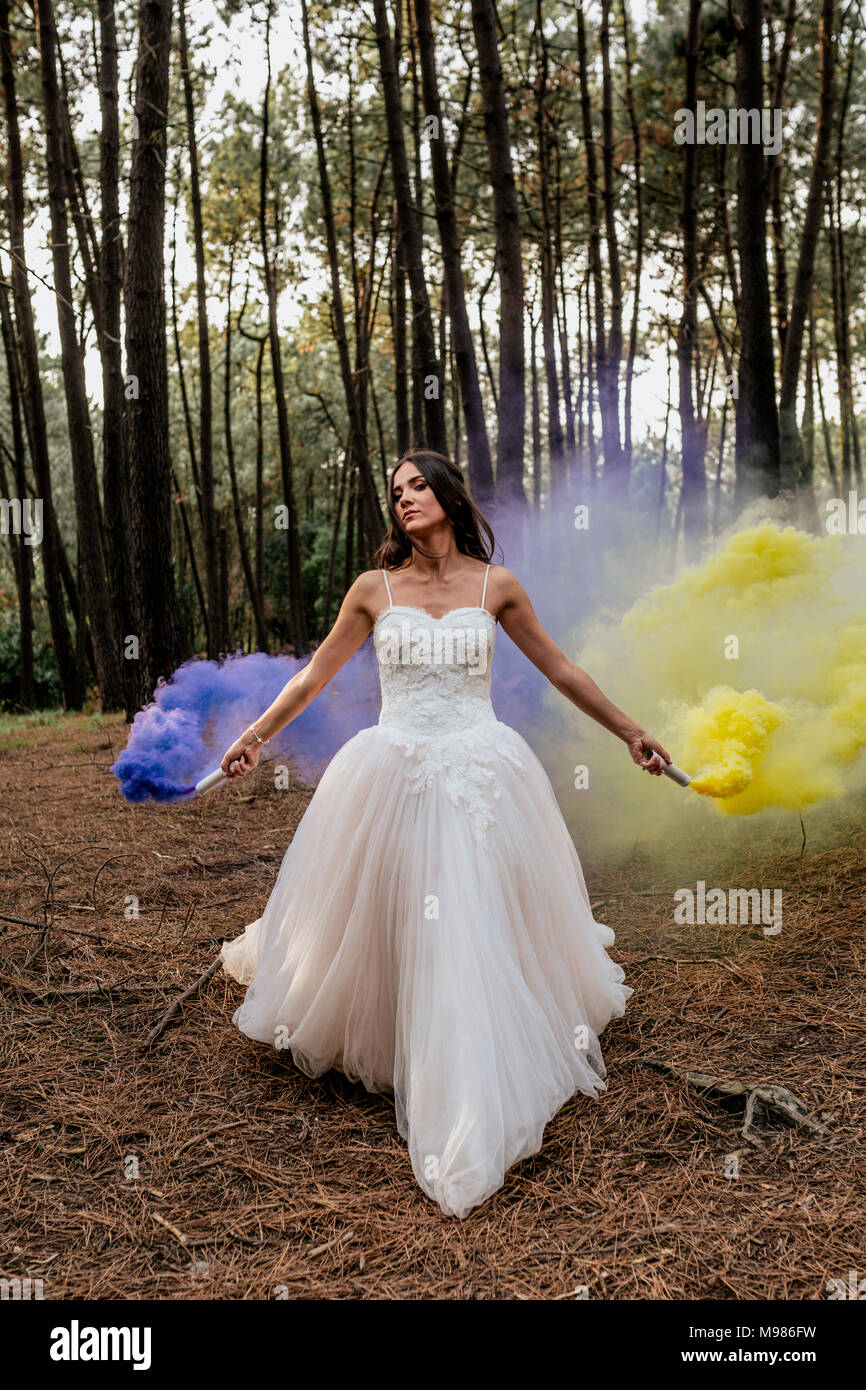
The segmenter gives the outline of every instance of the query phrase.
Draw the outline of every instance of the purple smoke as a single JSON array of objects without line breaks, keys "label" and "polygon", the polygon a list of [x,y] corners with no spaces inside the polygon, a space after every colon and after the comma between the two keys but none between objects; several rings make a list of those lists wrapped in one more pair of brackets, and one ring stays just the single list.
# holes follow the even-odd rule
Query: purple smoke
[{"label": "purple smoke", "polygon": [[[193,659],[180,666],[169,682],[159,683],[153,701],[135,715],[126,749],[111,767],[128,802],[176,801],[193,794],[195,783],[217,767],[228,747],[273,701],[286,684],[310,659],[258,653],[225,657],[221,662]],[[268,744],[268,757],[291,756],[305,780],[314,780],[344,741],[378,718],[378,680],[372,642],[366,642],[307,708]]]}]

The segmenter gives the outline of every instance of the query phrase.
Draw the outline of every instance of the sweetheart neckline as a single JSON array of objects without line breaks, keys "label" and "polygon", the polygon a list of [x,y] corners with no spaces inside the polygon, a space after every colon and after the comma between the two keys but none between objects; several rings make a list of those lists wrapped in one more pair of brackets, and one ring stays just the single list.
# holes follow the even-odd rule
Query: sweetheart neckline
[{"label": "sweetheart neckline", "polygon": [[456,613],[475,611],[485,613],[496,625],[498,620],[487,608],[480,605],[466,605],[455,608],[438,617],[419,607],[410,605],[398,605],[390,604],[379,613],[374,621],[374,629],[385,614],[391,611],[398,610],[409,611],[423,614],[435,622],[440,622]]}]

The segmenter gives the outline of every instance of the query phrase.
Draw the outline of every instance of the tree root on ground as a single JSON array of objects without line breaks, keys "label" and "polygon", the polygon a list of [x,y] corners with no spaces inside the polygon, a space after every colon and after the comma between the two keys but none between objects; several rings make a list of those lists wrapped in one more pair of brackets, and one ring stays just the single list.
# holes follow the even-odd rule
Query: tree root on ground
[{"label": "tree root on ground", "polygon": [[746,1082],[734,1080],[728,1081],[705,1073],[678,1068],[658,1058],[641,1058],[642,1064],[665,1075],[681,1080],[698,1091],[737,1108],[744,1100],[745,1112],[741,1133],[748,1142],[762,1147],[766,1143],[756,1126],[763,1121],[775,1118],[792,1125],[803,1127],[813,1134],[826,1138],[828,1143],[836,1143],[840,1139],[828,1127],[815,1119],[804,1104],[785,1087],[769,1083],[753,1086]]}]

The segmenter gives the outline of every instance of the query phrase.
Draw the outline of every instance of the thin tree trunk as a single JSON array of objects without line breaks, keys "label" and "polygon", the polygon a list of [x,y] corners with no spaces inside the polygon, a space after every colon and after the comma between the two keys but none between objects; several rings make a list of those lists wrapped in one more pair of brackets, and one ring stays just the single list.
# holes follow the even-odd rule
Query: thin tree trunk
[{"label": "thin tree trunk", "polygon": [[[171,476],[174,498],[180,517],[180,525],[188,557],[202,621],[203,630],[207,631],[207,609],[195,554],[195,548],[185,499],[175,470],[172,465]],[[181,581],[183,581],[184,573],[182,568],[181,573]]]},{"label": "thin tree trunk", "polygon": [[331,605],[333,598],[333,590],[336,568],[336,560],[346,487],[352,467],[351,454],[351,445],[348,441],[343,453],[343,461],[340,473],[329,554],[323,614],[319,637],[322,641],[329,630]]},{"label": "thin tree trunk", "polygon": [[438,355],[423,262],[421,217],[413,199],[404,137],[402,104],[387,10],[386,0],[373,0],[390,158],[398,218],[398,241],[404,248],[406,268],[411,291],[413,320],[418,358],[414,379],[417,393],[423,396],[424,444],[430,449],[443,453],[447,448],[444,408],[444,384]]},{"label": "thin tree trunk", "polygon": [[829,182],[827,188],[826,210],[827,222],[826,230],[830,256],[831,272],[830,276],[834,339],[836,358],[836,374],[839,396],[839,422],[840,464],[842,487],[846,494],[851,485],[853,455],[851,433],[851,418],[846,408],[844,386],[844,348],[842,340],[842,295],[839,259],[839,246],[831,190]]},{"label": "thin tree trunk", "polygon": [[496,235],[496,261],[500,285],[500,344],[498,410],[499,427],[497,449],[497,497],[524,505],[523,462],[526,405],[525,394],[524,299],[520,212],[512,160],[508,107],[497,40],[497,22],[494,0],[472,0],[473,31],[478,55],[488,161],[493,198]]},{"label": "thin tree trunk", "polygon": [[[588,82],[588,65],[583,5],[577,4],[577,50],[582,124],[586,163],[587,211],[589,228],[588,247],[589,265],[594,296],[595,345],[591,357],[600,413],[605,471],[615,477],[621,466],[621,447],[619,427],[617,385],[611,374],[609,346],[606,333],[604,288],[602,272],[598,172]],[[595,445],[593,441],[591,452],[594,478],[595,474]]]},{"label": "thin tree trunk", "polygon": [[716,221],[721,233],[724,256],[731,291],[735,322],[739,322],[741,314],[741,295],[730,218],[728,179],[727,145],[723,143],[718,146],[716,190]]},{"label": "thin tree trunk", "polygon": [[[683,231],[683,268],[682,313],[677,339],[677,350],[679,385],[679,408],[682,442],[682,509],[687,560],[698,559],[705,536],[707,524],[707,493],[704,463],[704,432],[700,429],[693,396],[694,357],[698,336],[697,302],[698,293],[697,217],[698,149],[693,141],[684,145],[681,223]],[[700,32],[701,0],[689,0],[688,40],[686,54],[686,86],[684,109],[696,111]]]},{"label": "thin tree trunk", "polygon": [[219,634],[224,630],[226,619],[220,608],[220,577],[218,564],[212,419],[212,376],[210,359],[203,221],[194,104],[186,26],[186,0],[179,0],[179,29],[180,65],[186,122],[193,238],[196,269],[196,302],[199,360],[199,454],[201,487],[200,504],[208,614],[207,643],[208,656],[214,658],[218,655]]},{"label": "thin tree trunk", "polygon": [[[350,362],[339,267],[339,257],[330,185],[318,99],[314,81],[307,1],[302,0],[302,15],[307,74],[307,92],[317,153],[319,184],[330,271],[331,295],[331,309],[344,393],[351,431],[353,456],[359,472],[359,503],[358,522],[363,541],[362,549],[372,549],[382,534],[383,522],[369,459],[365,425],[355,377]],[[366,352],[363,346],[364,330],[357,311],[356,357]]]},{"label": "thin tree trunk", "polygon": [[39,358],[25,251],[23,170],[13,62],[8,0],[0,0],[0,57],[6,130],[6,174],[12,287],[20,346],[24,389],[24,416],[38,495],[43,507],[43,537],[41,547],[43,581],[55,656],[66,708],[80,708],[84,700],[85,685],[68,626],[63,597],[59,534],[53,503],[47,432],[39,365]]},{"label": "thin tree trunk", "polygon": [[492,494],[493,472],[474,347],[467,311],[458,231],[449,166],[449,152],[442,121],[430,7],[430,0],[414,0],[426,117],[435,121],[435,136],[429,143],[437,219],[443,256],[445,278],[444,282],[467,439],[469,482],[473,494],[482,503]]},{"label": "thin tree trunk", "polygon": [[665,507],[665,498],[667,478],[667,467],[669,432],[670,418],[673,406],[672,389],[671,355],[668,341],[666,345],[666,370],[667,384],[665,416],[660,470],[659,487],[656,510],[654,544],[658,550],[661,532],[661,522]]},{"label": "thin tree trunk", "polygon": [[[32,599],[33,569],[32,546],[27,544],[23,528],[19,538],[10,528],[10,537],[18,601],[20,661],[19,682],[19,703],[24,710],[33,709],[35,702]],[[0,323],[6,364],[12,439],[12,460],[14,476],[14,489],[19,505],[23,507],[25,500],[29,500],[25,472],[25,443],[21,407],[22,392],[15,336],[6,282],[0,279]],[[10,498],[4,467],[2,480],[3,496]]]},{"label": "thin tree trunk", "polygon": [[577,427],[576,454],[577,468],[573,483],[580,485],[585,471],[585,396],[586,370],[584,356],[584,288],[588,281],[588,272],[577,289],[577,342],[578,364],[578,390],[576,406]]},{"label": "thin tree trunk", "polygon": [[90,628],[96,662],[96,675],[104,712],[125,708],[118,647],[104,570],[101,509],[93,452],[81,346],[77,332],[69,256],[62,132],[56,62],[56,37],[51,0],[35,0],[36,36],[39,47],[46,143],[46,176],[52,243],[52,262],[73,477],[80,562],[80,581],[84,610]]},{"label": "thin tree trunk", "polygon": [[398,458],[407,453],[411,446],[407,363],[406,312],[406,289],[396,199],[392,203],[392,239],[391,280],[389,301],[391,317],[394,358],[394,397],[396,449]]},{"label": "thin tree trunk", "polygon": [[297,652],[305,652],[308,647],[308,632],[303,594],[297,510],[294,491],[293,466],[277,316],[277,296],[275,266],[268,247],[267,223],[268,152],[271,79],[270,34],[273,6],[273,0],[268,0],[265,39],[267,74],[263,106],[263,123],[260,170],[259,232],[263,258],[268,309],[269,338],[276,405],[283,491],[288,523],[286,534],[291,640]]},{"label": "thin tree trunk", "polygon": [[[121,310],[123,263],[119,184],[118,51],[114,0],[99,0],[100,51],[99,84],[101,118],[100,153],[101,238],[98,264],[102,310],[100,348],[103,401],[102,493],[106,538],[106,557],[116,633],[121,644],[134,631],[128,558],[130,551],[128,479],[124,442],[124,390],[121,333]],[[136,711],[137,691],[132,662],[121,661],[127,722],[132,720]]]},{"label": "thin tree trunk", "polygon": [[837,124],[833,186],[828,192],[828,202],[832,203],[835,191],[835,235],[838,271],[839,333],[838,331],[840,411],[844,411],[847,420],[854,475],[858,483],[862,483],[862,471],[858,429],[852,380],[848,260],[846,251],[842,212],[843,197],[844,143],[857,43],[852,36],[839,118]]},{"label": "thin tree trunk", "polygon": [[555,344],[556,271],[554,256],[553,221],[550,203],[551,162],[548,126],[547,91],[549,72],[549,55],[544,35],[541,0],[536,0],[534,38],[540,52],[535,94],[535,117],[539,166],[539,187],[541,208],[540,249],[541,316],[542,346],[547,397],[548,445],[551,499],[559,498],[566,483],[566,466],[564,454],[564,439],[560,415],[559,383]]},{"label": "thin tree trunk", "polygon": [[563,241],[562,234],[562,202],[561,147],[557,132],[552,136],[555,162],[554,206],[555,253],[559,297],[557,303],[556,317],[562,375],[563,398],[565,411],[566,478],[569,488],[573,485],[578,468],[572,374],[567,329],[568,324]]},{"label": "thin tree trunk", "polygon": [[625,54],[626,103],[632,137],[634,172],[634,192],[636,213],[634,287],[626,370],[624,408],[624,446],[626,471],[630,473],[632,465],[632,401],[634,370],[640,309],[640,297],[645,234],[644,229],[642,155],[641,133],[637,118],[632,83],[632,68],[627,0],[620,0],[620,6]]},{"label": "thin tree trunk", "polygon": [[530,371],[531,393],[531,435],[533,468],[532,483],[532,497],[534,509],[539,512],[541,503],[541,479],[542,459],[541,436],[540,403],[538,380],[536,348],[537,328],[535,319],[531,315],[530,324]]},{"label": "thin tree trunk", "polygon": [[591,328],[592,315],[591,291],[593,282],[589,273],[586,280],[587,366],[587,430],[590,491],[594,491],[597,480],[598,464],[597,445],[594,420],[594,385],[596,378]]},{"label": "thin tree trunk", "polygon": [[[785,214],[783,207],[781,177],[782,159],[781,152],[768,155],[772,237],[775,268],[775,291],[777,330],[779,341],[779,360],[783,360],[788,322],[788,285],[787,262],[784,238]],[[775,74],[772,110],[783,110],[784,92],[796,17],[796,0],[788,0],[782,49],[777,62],[772,20],[768,18],[768,32],[770,43],[771,71]]]},{"label": "thin tree trunk", "polygon": [[172,0],[139,0],[139,43],[134,113],[136,127],[130,175],[129,223],[124,292],[127,375],[133,386],[126,401],[125,424],[130,493],[130,522],[133,596],[140,659],[135,664],[139,705],[150,700],[160,677],[169,678],[182,655],[172,559],[171,496],[164,276],[165,183]]},{"label": "thin tree trunk", "polygon": [[609,477],[623,488],[628,483],[627,458],[622,449],[619,416],[619,379],[623,340],[622,326],[623,298],[619,251],[615,217],[615,188],[613,94],[610,60],[610,0],[602,0],[602,20],[600,32],[602,63],[603,202],[611,297],[610,310],[610,326],[605,361],[604,384],[610,437],[613,451],[611,459],[605,458],[605,468]]},{"label": "thin tree trunk", "polygon": [[235,248],[234,239],[231,245],[229,262],[225,337],[226,341],[224,380],[224,430],[234,518],[241,563],[254,616],[257,650],[262,651],[269,650],[263,611],[248,548],[235,462],[231,417],[231,348],[232,344],[231,301]]},{"label": "thin tree trunk", "polygon": [[721,522],[721,485],[726,435],[728,406],[730,398],[726,391],[723,404],[713,499],[713,507],[712,528],[714,537],[719,534]]},{"label": "thin tree trunk", "polygon": [[820,370],[820,360],[816,354],[814,359],[815,367],[815,377],[822,427],[822,435],[828,472],[834,491],[838,496],[839,490],[839,484],[838,475],[834,460],[831,433],[825,407]]},{"label": "thin tree trunk", "polygon": [[805,212],[789,323],[782,363],[779,404],[781,471],[781,483],[784,488],[795,487],[800,469],[800,446],[796,416],[796,401],[801,362],[803,339],[814,271],[816,246],[821,227],[828,154],[834,107],[834,80],[832,42],[834,17],[834,0],[823,0],[819,32],[820,62],[818,115],[810,183]]},{"label": "thin tree trunk", "polygon": [[[739,318],[741,339],[736,420],[736,505],[739,510],[756,496],[777,496],[780,485],[779,423],[776,406],[774,358],[766,245],[766,222],[765,157],[762,143],[754,139],[739,142],[737,166],[738,232],[742,300],[747,309]],[[737,105],[740,110],[761,112],[764,93],[762,62],[762,0],[739,0],[739,14],[736,24]]]}]

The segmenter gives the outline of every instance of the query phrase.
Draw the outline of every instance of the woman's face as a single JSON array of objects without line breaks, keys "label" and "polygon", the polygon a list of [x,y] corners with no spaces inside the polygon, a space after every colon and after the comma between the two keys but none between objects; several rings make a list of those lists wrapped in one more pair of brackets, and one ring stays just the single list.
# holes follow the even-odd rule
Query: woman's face
[{"label": "woman's face", "polygon": [[446,521],[447,517],[428,482],[411,460],[401,465],[394,476],[392,488],[396,512],[405,531],[411,535],[416,535]]}]

